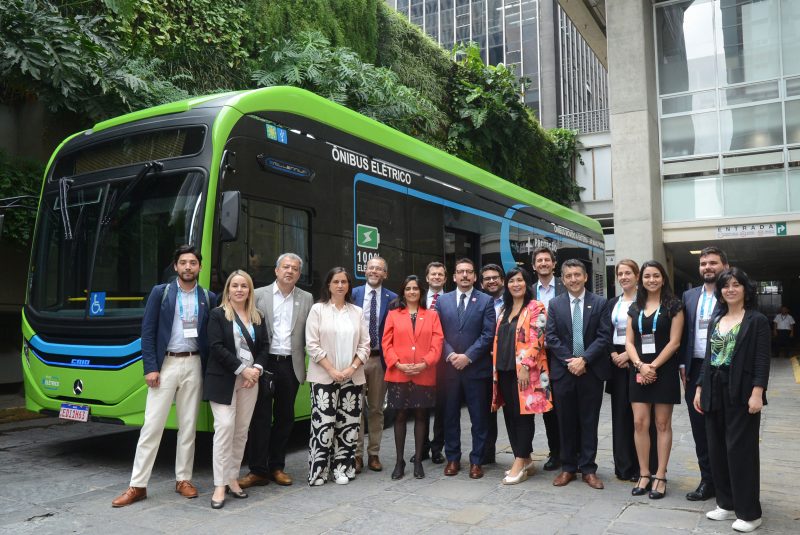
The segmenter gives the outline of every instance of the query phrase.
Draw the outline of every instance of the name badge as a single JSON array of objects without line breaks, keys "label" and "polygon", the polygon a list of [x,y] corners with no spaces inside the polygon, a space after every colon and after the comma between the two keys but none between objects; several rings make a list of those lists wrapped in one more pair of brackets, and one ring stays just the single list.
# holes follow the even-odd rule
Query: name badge
[{"label": "name badge", "polygon": [[198,338],[198,326],[196,317],[189,320],[183,320],[183,338]]},{"label": "name badge", "polygon": [[655,338],[653,334],[646,334],[642,336],[642,354],[656,354],[656,349]]},{"label": "name badge", "polygon": [[626,342],[626,326],[616,326],[614,335],[613,340],[614,345],[624,345]]},{"label": "name badge", "polygon": [[251,353],[249,349],[246,345],[239,348],[238,355],[239,358],[242,363],[248,363],[253,362],[253,358]]},{"label": "name badge", "polygon": [[709,324],[711,319],[704,319],[702,318],[698,320],[698,330],[697,334],[698,338],[703,339],[707,339],[708,329]]}]

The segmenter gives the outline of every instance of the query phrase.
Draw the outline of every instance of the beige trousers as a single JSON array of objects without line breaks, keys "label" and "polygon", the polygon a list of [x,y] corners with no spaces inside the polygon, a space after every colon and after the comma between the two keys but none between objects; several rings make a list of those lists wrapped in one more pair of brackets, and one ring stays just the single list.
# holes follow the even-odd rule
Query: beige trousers
[{"label": "beige trousers", "polygon": [[228,484],[239,476],[242,461],[246,444],[250,422],[258,396],[258,382],[253,388],[243,388],[243,378],[240,374],[236,379],[232,401],[230,405],[209,402],[214,418],[213,453],[212,457],[214,486],[222,486]]},{"label": "beige trousers", "polygon": [[136,450],[130,486],[135,487],[146,487],[149,482],[167,418],[174,399],[178,426],[175,467],[176,481],[191,480],[194,460],[196,425],[203,382],[200,355],[186,357],[175,357],[165,356],[160,373],[160,386],[156,388],[148,388],[144,420]]},{"label": "beige trousers", "polygon": [[365,418],[368,422],[369,434],[367,450],[367,455],[379,455],[384,422],[384,404],[387,388],[384,378],[385,372],[381,364],[380,356],[370,356],[364,366],[366,381],[362,402],[362,407],[366,407],[362,412],[356,450],[356,457],[363,457],[363,444],[365,436]]}]

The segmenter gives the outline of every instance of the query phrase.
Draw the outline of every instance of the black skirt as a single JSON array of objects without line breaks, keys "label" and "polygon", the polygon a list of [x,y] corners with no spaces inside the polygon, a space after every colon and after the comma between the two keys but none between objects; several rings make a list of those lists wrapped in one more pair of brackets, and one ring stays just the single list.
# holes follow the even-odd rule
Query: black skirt
[{"label": "black skirt", "polygon": [[387,407],[394,409],[400,409],[433,408],[435,405],[436,397],[435,386],[418,385],[410,381],[408,382],[387,382]]}]

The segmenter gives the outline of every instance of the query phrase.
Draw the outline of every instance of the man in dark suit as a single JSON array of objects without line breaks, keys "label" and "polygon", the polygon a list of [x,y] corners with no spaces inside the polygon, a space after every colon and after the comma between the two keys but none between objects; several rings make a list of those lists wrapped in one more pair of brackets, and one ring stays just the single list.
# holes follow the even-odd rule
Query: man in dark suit
[{"label": "man in dark suit", "polygon": [[[284,471],[286,448],[294,422],[294,404],[299,387],[305,380],[305,325],[313,300],[312,295],[296,286],[303,269],[303,258],[293,253],[284,253],[278,257],[275,268],[276,281],[268,286],[256,289],[254,295],[256,308],[265,316],[269,339],[269,352],[266,369],[269,373],[261,376],[258,397],[251,420],[247,443],[247,456],[250,472],[238,480],[240,487],[246,488],[268,484],[270,479],[283,486],[292,485],[293,479]],[[268,380],[274,380],[274,393],[270,392]]]},{"label": "man in dark suit", "polygon": [[191,481],[193,467],[197,416],[203,388],[203,374],[208,357],[207,329],[209,310],[216,302],[214,294],[200,287],[197,280],[201,267],[201,254],[193,246],[184,245],[175,250],[173,268],[178,275],[177,282],[155,285],[148,297],[143,318],[141,339],[143,368],[148,389],[143,424],[137,446],[129,489],[112,501],[112,507],[122,507],[147,498],[146,489],[157,454],[166,421],[174,400],[178,426],[176,453],[176,492],[187,498],[195,498],[199,494]]},{"label": "man in dark suit", "polygon": [[[532,289],[536,300],[542,302],[546,309],[550,300],[566,292],[563,282],[555,276],[556,256],[552,249],[543,246],[534,250],[532,257],[532,264],[537,276],[537,280]],[[549,451],[548,458],[543,467],[546,471],[552,471],[560,468],[560,441],[557,408],[556,406],[542,416],[545,426]],[[548,363],[553,359],[548,350]]]},{"label": "man in dark suit", "polygon": [[580,260],[572,259],[562,264],[562,280],[568,291],[549,302],[546,332],[546,341],[552,356],[550,374],[553,384],[554,399],[557,406],[560,432],[562,472],[554,479],[553,486],[564,486],[576,478],[576,471],[580,470],[584,481],[594,489],[603,489],[603,482],[596,476],[597,465],[595,461],[598,440],[597,433],[604,383],[611,375],[611,362],[607,348],[611,338],[611,327],[609,322],[601,321],[605,313],[606,299],[585,290],[585,285],[588,278],[585,266]]},{"label": "man in dark suit", "polygon": [[388,277],[388,265],[384,258],[376,256],[368,261],[365,272],[367,284],[352,289],[352,302],[363,309],[365,320],[368,324],[370,337],[370,357],[364,366],[364,371],[366,376],[365,395],[367,410],[362,412],[359,436],[357,441],[355,471],[359,474],[363,468],[363,445],[365,434],[365,422],[369,433],[367,452],[368,456],[368,467],[374,471],[382,471],[382,465],[379,457],[381,437],[384,426],[383,406],[386,392],[386,384],[384,380],[385,366],[382,353],[381,344],[389,302],[396,298],[397,294],[382,287],[382,282]]},{"label": "man in dark suit", "polygon": [[445,408],[444,417],[446,466],[443,474],[450,476],[457,475],[460,469],[461,449],[460,422],[462,401],[466,402],[471,421],[472,447],[470,454],[470,478],[477,479],[483,477],[482,466],[487,436],[491,397],[491,384],[492,364],[490,355],[495,331],[496,318],[492,298],[487,294],[475,290],[476,274],[474,264],[469,258],[456,261],[454,277],[457,287],[455,291],[444,294],[436,303],[444,335],[444,340],[442,356],[445,361],[443,384],[445,391]]},{"label": "man in dark suit", "polygon": [[718,310],[717,301],[715,297],[716,281],[719,274],[729,267],[726,254],[720,249],[712,246],[702,249],[699,259],[699,270],[704,285],[685,291],[682,296],[683,308],[685,312],[685,326],[678,354],[680,361],[680,372],[682,378],[695,448],[701,475],[701,480],[696,490],[687,493],[686,498],[691,501],[703,501],[715,496],[715,491],[709,458],[706,432],[705,417],[694,409],[693,403],[697,386],[696,382],[701,371],[706,352],[707,328],[710,321]]}]

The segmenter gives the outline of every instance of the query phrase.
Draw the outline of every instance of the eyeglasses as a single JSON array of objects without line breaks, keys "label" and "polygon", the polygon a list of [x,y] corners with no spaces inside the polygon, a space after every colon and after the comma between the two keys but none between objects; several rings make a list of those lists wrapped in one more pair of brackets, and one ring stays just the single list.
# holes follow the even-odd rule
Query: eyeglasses
[{"label": "eyeglasses", "polygon": [[455,270],[457,275],[474,274],[474,269],[463,269],[459,270]]},{"label": "eyeglasses", "polygon": [[482,279],[483,282],[492,282],[500,280],[502,278],[499,276],[484,276]]}]

